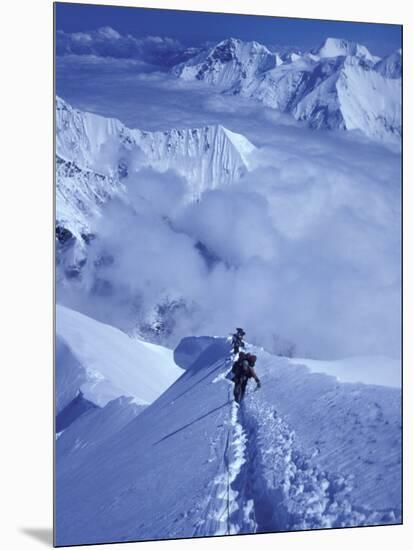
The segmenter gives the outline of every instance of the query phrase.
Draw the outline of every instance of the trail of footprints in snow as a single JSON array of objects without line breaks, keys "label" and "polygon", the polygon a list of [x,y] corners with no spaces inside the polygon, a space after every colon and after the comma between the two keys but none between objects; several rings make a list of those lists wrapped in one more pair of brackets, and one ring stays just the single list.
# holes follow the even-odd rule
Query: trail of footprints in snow
[{"label": "trail of footprints in snow", "polygon": [[352,506],[350,500],[353,478],[326,472],[320,469],[311,458],[298,448],[295,434],[273,408],[260,402],[255,394],[250,394],[241,409],[241,422],[247,435],[249,452],[252,460],[253,496],[257,530],[262,532],[311,529],[367,525],[396,522],[397,518],[392,510],[372,511]]},{"label": "trail of footprints in snow", "polygon": [[[273,407],[262,403],[253,392],[249,392],[241,407],[232,402],[226,437],[224,455],[218,458],[220,465],[218,473],[213,482],[213,489],[206,505],[204,512],[195,529],[195,536],[296,530],[367,525],[395,522],[399,520],[392,510],[382,511],[372,511],[352,506],[349,498],[352,488],[352,477],[324,472],[313,462],[311,457],[299,450],[294,433]],[[226,372],[217,376],[212,382],[225,382],[229,384],[229,398],[232,398],[232,383],[225,378]],[[218,445],[214,452],[219,452]]]},{"label": "trail of footprints in snow", "polygon": [[[238,411],[239,407],[236,403],[231,402],[230,417],[226,424],[224,453],[211,459],[219,458],[219,470],[213,481],[211,493],[206,503],[203,514],[195,527],[194,536],[236,534],[242,532],[253,533],[257,529],[253,513],[253,502],[245,498],[244,491],[245,483],[237,483],[242,473],[248,465],[247,454],[247,436],[238,420]],[[213,382],[224,381],[229,384],[228,393],[229,401],[232,396],[232,383],[225,379],[225,372],[223,375],[216,378]],[[217,440],[213,440],[212,446],[214,455],[219,453],[222,448],[217,445]]]},{"label": "trail of footprints in snow", "polygon": [[[202,515],[195,528],[194,536],[283,531],[366,525],[397,522],[399,519],[392,510],[372,511],[353,507],[350,501],[353,477],[323,472],[311,458],[299,449],[295,434],[274,408],[261,402],[255,393],[249,392],[241,406],[232,401],[230,417],[227,423],[224,454],[220,454],[219,436],[212,444],[214,458],[220,465]],[[226,378],[227,370],[218,375],[212,383],[223,382],[228,384],[228,397],[232,399],[232,382]]]}]

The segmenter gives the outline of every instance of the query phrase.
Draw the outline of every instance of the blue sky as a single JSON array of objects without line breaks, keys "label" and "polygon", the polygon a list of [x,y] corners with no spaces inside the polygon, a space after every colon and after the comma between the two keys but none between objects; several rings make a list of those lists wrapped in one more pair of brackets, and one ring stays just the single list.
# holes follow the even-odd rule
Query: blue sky
[{"label": "blue sky", "polygon": [[179,11],[80,4],[56,3],[56,28],[67,33],[92,30],[109,25],[121,34],[130,34],[136,37],[151,36],[167,36],[178,40],[185,45],[198,45],[207,41],[218,41],[231,36],[246,40],[254,40],[266,44],[288,45],[306,49],[317,46],[326,38],[330,36],[352,40],[366,45],[372,53],[381,56],[401,47],[401,26],[397,25],[298,19]]}]

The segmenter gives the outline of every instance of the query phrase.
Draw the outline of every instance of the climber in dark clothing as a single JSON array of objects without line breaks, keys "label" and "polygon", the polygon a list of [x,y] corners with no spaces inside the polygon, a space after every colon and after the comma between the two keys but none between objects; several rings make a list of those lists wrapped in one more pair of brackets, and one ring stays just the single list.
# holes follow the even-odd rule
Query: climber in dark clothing
[{"label": "climber in dark clothing", "polygon": [[245,344],[243,340],[243,336],[244,337],[246,333],[245,332],[242,328],[237,328],[235,334],[233,334],[232,339],[232,343],[233,353],[238,355],[240,347],[241,348],[245,348]]},{"label": "climber in dark clothing", "polygon": [[247,353],[240,352],[240,357],[234,364],[232,368],[234,387],[234,398],[237,403],[241,402],[245,393],[248,381],[250,378],[254,378],[257,385],[257,389],[261,387],[261,383],[255,371],[254,367],[257,357],[254,355]]}]

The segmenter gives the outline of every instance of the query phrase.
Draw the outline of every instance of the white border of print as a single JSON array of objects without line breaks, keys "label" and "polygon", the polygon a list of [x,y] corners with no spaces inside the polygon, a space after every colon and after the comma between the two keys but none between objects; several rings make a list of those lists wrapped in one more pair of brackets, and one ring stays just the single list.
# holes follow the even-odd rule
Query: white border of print
[{"label": "white border of print", "polygon": [[[8,550],[51,547],[52,509],[52,314],[53,310],[52,245],[53,234],[52,195],[52,4],[51,0],[22,0],[2,4],[2,123],[1,134],[2,140],[0,233],[1,237],[1,286],[1,368],[2,386],[0,406],[2,453],[2,546]],[[412,232],[413,216],[409,215],[412,195],[412,169],[406,152],[411,149],[411,114],[408,98],[413,97],[411,80],[412,20],[407,3],[400,0],[383,3],[355,0],[338,3],[322,0],[275,3],[264,0],[184,0],[113,1],[98,1],[107,4],[284,16],[395,23],[404,25],[404,99],[404,213],[404,407],[404,525],[383,527],[252,536],[143,543],[154,549],[209,548],[247,548],[252,544],[268,547],[282,546],[283,550],[303,548],[312,549],[407,548],[407,539],[413,540],[412,501],[412,407],[413,367],[412,346],[406,334],[412,323],[412,292],[406,281],[412,280],[412,247],[408,250],[406,245]],[[107,548],[126,550],[131,544],[116,545]]]}]

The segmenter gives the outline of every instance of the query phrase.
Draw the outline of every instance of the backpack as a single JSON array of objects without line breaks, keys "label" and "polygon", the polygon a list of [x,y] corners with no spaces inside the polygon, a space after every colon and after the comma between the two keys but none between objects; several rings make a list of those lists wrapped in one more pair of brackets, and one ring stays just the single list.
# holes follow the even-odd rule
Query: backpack
[{"label": "backpack", "polygon": [[234,364],[231,371],[233,374],[234,378],[239,378],[237,377],[245,376],[248,378],[252,377],[251,376],[249,362],[246,358],[239,358]]}]

